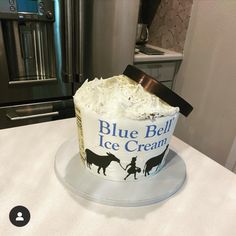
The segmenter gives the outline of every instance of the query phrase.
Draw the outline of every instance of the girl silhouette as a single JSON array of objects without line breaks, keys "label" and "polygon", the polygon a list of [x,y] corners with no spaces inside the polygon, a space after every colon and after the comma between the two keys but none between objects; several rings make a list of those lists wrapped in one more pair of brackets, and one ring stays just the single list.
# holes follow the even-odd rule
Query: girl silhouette
[{"label": "girl silhouette", "polygon": [[125,180],[132,174],[134,174],[134,179],[137,179],[136,176],[137,171],[139,174],[141,171],[142,170],[138,167],[136,167],[136,161],[137,157],[133,157],[131,161],[131,163],[130,163],[126,166],[125,171],[128,167],[127,173],[129,174],[123,179]]}]

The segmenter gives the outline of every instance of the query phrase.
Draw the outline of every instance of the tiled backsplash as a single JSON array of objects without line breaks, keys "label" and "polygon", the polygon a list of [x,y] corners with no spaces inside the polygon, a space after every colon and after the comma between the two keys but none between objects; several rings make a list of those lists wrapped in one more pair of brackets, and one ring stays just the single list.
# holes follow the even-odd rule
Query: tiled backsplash
[{"label": "tiled backsplash", "polygon": [[193,0],[162,0],[158,8],[150,28],[150,32],[149,43],[153,45],[171,50],[178,52],[183,52],[184,45],[185,39],[190,17]]}]

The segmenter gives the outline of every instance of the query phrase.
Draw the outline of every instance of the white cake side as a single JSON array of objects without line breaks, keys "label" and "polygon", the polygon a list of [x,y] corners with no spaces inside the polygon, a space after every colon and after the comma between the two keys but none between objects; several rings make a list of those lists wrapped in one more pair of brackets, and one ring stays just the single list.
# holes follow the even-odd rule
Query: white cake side
[{"label": "white cake side", "polygon": [[178,118],[178,108],[170,106],[162,101],[157,97],[147,92],[141,87],[127,77],[122,75],[103,80],[95,80],[85,83],[76,93],[74,97],[75,108],[77,119],[79,138],[80,154],[88,171],[100,177],[116,181],[128,181],[141,180],[153,176],[163,167],[168,150],[168,146]]}]

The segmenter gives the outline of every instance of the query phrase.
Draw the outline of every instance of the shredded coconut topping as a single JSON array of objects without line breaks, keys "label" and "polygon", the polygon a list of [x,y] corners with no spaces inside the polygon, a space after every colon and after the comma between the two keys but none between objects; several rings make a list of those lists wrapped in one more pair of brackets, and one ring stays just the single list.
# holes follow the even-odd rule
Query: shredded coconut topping
[{"label": "shredded coconut topping", "polygon": [[77,91],[74,96],[74,102],[76,107],[88,109],[102,115],[109,117],[117,117],[115,118],[124,117],[138,120],[149,119],[155,119],[159,117],[173,115],[179,111],[179,107],[173,107],[169,105],[155,95],[145,91],[143,87],[139,84],[124,75],[120,75],[105,79],[95,79],[91,81],[86,80],[83,84]]}]

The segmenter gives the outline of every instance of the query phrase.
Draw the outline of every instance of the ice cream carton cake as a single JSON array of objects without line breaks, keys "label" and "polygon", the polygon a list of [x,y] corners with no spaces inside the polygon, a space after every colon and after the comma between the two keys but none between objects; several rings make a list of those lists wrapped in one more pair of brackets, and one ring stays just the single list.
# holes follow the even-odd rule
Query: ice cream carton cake
[{"label": "ice cream carton cake", "polygon": [[161,170],[165,163],[166,157],[168,153],[170,140],[175,128],[179,113],[179,107],[169,105],[157,96],[145,90],[141,85],[124,75],[120,75],[105,79],[95,79],[91,81],[85,81],[83,85],[78,89],[74,97],[75,109],[78,129],[80,157],[84,164],[84,168],[92,174],[99,178],[103,178],[114,181],[140,181],[154,176]]}]

